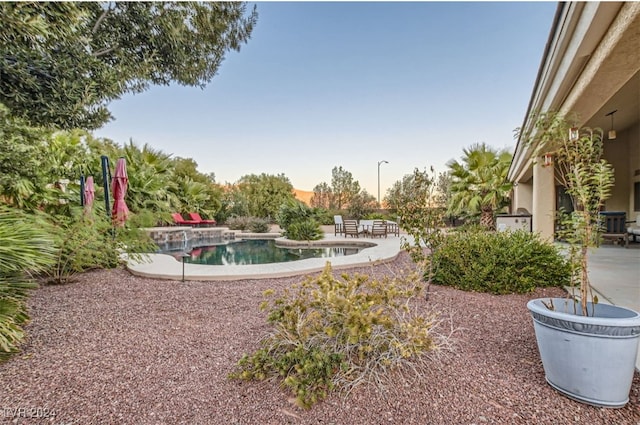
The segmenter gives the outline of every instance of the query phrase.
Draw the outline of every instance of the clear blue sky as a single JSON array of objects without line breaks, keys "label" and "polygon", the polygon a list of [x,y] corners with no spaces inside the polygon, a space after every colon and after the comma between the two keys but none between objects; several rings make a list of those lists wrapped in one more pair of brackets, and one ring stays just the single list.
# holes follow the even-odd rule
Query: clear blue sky
[{"label": "clear blue sky", "polygon": [[390,161],[380,166],[381,198],[388,187],[416,168],[434,167],[443,172],[447,161],[462,157],[463,148],[482,141],[497,148],[514,148],[513,130],[522,124],[557,4],[553,2],[404,2],[400,3],[382,2],[264,2],[257,3],[259,18],[251,39],[239,52],[229,52],[216,77],[204,90],[180,86],[154,87],[142,94],[128,95],[110,105],[115,120],[93,134],[123,144],[131,139],[140,146],[146,143],[165,152],[196,160],[200,172],[214,172],[218,183],[235,182],[244,174],[285,174],[296,189],[311,190],[320,182],[331,183],[331,170],[341,165],[372,195],[377,196],[377,161]]}]

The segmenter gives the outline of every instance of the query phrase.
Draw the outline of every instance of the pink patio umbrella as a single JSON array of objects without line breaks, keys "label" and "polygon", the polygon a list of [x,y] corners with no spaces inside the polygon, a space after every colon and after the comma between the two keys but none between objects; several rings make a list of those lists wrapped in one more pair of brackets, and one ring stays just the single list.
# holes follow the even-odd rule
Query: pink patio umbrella
[{"label": "pink patio umbrella", "polygon": [[124,158],[119,158],[116,164],[115,171],[112,181],[112,192],[114,201],[112,211],[112,219],[114,223],[122,227],[128,216],[129,211],[124,199],[126,195],[128,184],[128,180],[126,168],[126,162]]},{"label": "pink patio umbrella", "polygon": [[92,205],[94,201],[95,197],[95,192],[94,181],[92,176],[88,176],[85,183],[84,188],[84,203],[85,213],[90,213],[92,210]]}]

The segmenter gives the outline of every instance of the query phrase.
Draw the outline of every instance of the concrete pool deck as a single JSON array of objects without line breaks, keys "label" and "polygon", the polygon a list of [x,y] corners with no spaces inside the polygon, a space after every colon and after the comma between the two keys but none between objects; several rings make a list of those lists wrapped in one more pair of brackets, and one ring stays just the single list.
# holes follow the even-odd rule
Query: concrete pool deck
[{"label": "concrete pool deck", "polygon": [[[193,281],[223,281],[288,277],[323,271],[328,260],[334,269],[343,269],[375,263],[379,263],[392,261],[400,254],[401,237],[390,235],[386,238],[372,238],[364,237],[356,238],[340,236],[325,233],[325,239],[318,241],[314,241],[309,245],[304,241],[303,246],[349,246],[366,247],[356,254],[327,258],[314,258],[282,263],[277,263],[246,265],[205,265],[180,262],[170,255],[164,254],[148,254],[148,261],[137,262],[129,259],[126,266],[133,275],[159,279],[182,280],[184,267],[184,280]],[[280,239],[275,240],[291,247],[291,241]]]}]

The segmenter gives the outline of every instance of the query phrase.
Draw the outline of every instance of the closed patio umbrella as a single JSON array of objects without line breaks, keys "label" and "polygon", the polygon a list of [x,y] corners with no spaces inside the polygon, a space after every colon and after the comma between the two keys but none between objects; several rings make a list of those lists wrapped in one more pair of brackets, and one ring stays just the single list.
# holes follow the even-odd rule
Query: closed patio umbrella
[{"label": "closed patio umbrella", "polygon": [[125,159],[121,157],[118,160],[116,164],[115,171],[112,182],[113,205],[112,212],[112,219],[115,225],[123,226],[128,216],[129,212],[125,200],[128,184],[128,180],[126,168],[126,163]]},{"label": "closed patio umbrella", "polygon": [[89,213],[92,211],[92,207],[95,197],[95,190],[93,178],[92,176],[88,176],[84,185],[83,200],[84,198],[84,207],[85,213]]}]

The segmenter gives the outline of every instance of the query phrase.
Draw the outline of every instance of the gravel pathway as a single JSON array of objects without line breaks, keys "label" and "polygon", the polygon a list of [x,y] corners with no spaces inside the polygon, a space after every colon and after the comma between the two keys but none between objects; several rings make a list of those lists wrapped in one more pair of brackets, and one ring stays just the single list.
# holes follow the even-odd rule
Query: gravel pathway
[{"label": "gravel pathway", "polygon": [[[29,302],[32,320],[27,327],[28,337],[22,352],[0,366],[0,423],[67,424],[492,424],[640,424],[640,374],[635,375],[628,406],[621,409],[594,408],[563,397],[546,384],[535,341],[531,319],[525,305],[529,298],[561,294],[559,289],[538,290],[535,294],[500,296],[462,292],[449,288],[432,286],[428,303],[437,307],[459,329],[455,336],[455,351],[434,364],[433,368],[410,385],[401,383],[385,391],[370,386],[357,388],[347,399],[335,394],[306,412],[296,407],[278,384],[230,381],[226,377],[242,354],[256,349],[258,339],[268,331],[265,314],[258,309],[263,289],[283,289],[302,278],[265,279],[230,282],[193,282],[163,281],[134,277],[122,269],[84,273],[76,283],[63,286],[46,286],[34,291]],[[375,275],[396,272],[412,266],[404,253],[394,263],[351,270]]]}]

